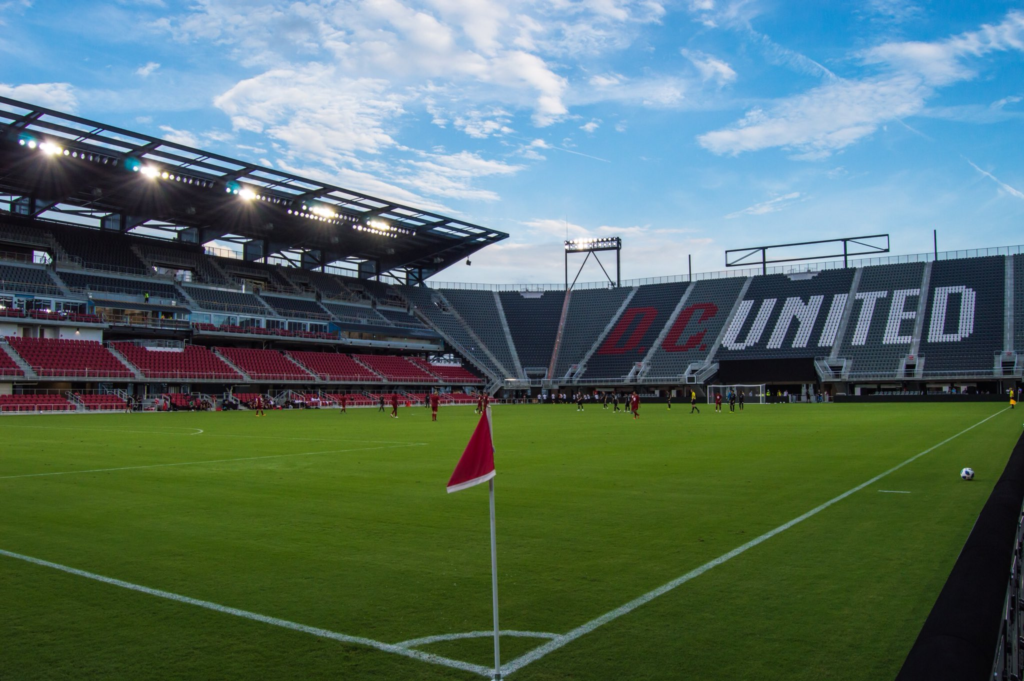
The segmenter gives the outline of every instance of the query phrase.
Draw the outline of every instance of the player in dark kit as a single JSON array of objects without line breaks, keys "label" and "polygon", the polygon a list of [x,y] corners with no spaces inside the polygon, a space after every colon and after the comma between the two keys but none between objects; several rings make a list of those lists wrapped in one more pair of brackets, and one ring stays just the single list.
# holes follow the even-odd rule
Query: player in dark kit
[{"label": "player in dark kit", "polygon": [[738,396],[739,404],[739,409],[741,412],[744,408],[745,400],[745,395],[742,389],[739,393],[739,398]]},{"label": "player in dark kit", "polygon": [[432,414],[432,421],[437,421],[437,417],[439,405],[440,397],[437,392],[432,392],[429,397],[429,401],[430,407]]},{"label": "player in dark kit", "polygon": [[379,395],[379,407],[378,412],[385,412],[385,397],[383,393]]},{"label": "player in dark kit", "polygon": [[701,412],[697,406],[697,397],[695,391],[691,391],[691,414],[695,412],[699,414]]},{"label": "player in dark kit", "polygon": [[670,390],[666,391],[666,399],[667,409],[671,411],[672,405],[672,395]]},{"label": "player in dark kit", "polygon": [[603,394],[602,392],[603,405],[603,409],[607,410],[609,402],[609,397],[608,392],[604,392]]},{"label": "player in dark kit", "polygon": [[620,397],[618,392],[613,393],[613,414],[621,411],[619,407]]},{"label": "player in dark kit", "polygon": [[576,395],[576,399],[577,411],[584,411],[583,403],[584,401],[584,394],[581,390]]},{"label": "player in dark kit", "polygon": [[735,391],[730,391],[729,396],[729,400],[730,412],[735,412],[736,400],[736,395]]},{"label": "player in dark kit", "polygon": [[635,389],[630,397],[630,411],[632,412],[634,420],[639,418],[640,399]]},{"label": "player in dark kit", "polygon": [[396,393],[392,393],[391,398],[391,406],[392,410],[390,415],[393,419],[398,417],[398,397]]}]

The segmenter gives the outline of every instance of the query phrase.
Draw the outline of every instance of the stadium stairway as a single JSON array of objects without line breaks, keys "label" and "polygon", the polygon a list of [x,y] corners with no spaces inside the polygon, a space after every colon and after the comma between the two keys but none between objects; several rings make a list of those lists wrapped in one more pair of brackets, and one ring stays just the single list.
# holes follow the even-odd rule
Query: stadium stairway
[{"label": "stadium stairway", "polygon": [[113,343],[108,343],[106,346],[108,351],[131,371],[136,378],[142,380],[146,379],[143,373],[115,348]]},{"label": "stadium stairway", "polygon": [[677,303],[654,342],[653,342],[642,360],[642,367],[639,378],[646,376],[650,371],[652,359],[666,338],[670,330],[675,324],[696,286],[697,285],[691,282]]},{"label": "stadium stairway", "polygon": [[639,287],[633,287],[621,304],[619,308],[608,322],[584,356],[578,362],[579,368],[576,373],[577,378],[585,375],[588,362],[605,341],[608,335],[615,326],[639,290]]},{"label": "stadium stairway", "polygon": [[547,372],[547,379],[553,378],[561,348],[569,309],[571,301],[572,291],[567,289],[564,296],[562,308],[561,312]]},{"label": "stadium stairway", "polygon": [[452,314],[462,325],[467,331],[473,340],[488,358],[504,375],[494,376],[495,380],[500,380],[504,378],[515,378],[514,374],[501,362],[484,342],[476,332],[467,322],[456,307],[438,290],[438,294]]},{"label": "stadium stairway", "polygon": [[26,379],[37,379],[38,377],[27,362],[12,348],[5,338],[0,340],[0,351],[4,352],[24,374]]},{"label": "stadium stairway", "polygon": [[382,381],[387,381],[387,378],[382,374],[376,371],[370,366],[366,363],[360,360],[360,358],[355,354],[349,355],[354,361],[365,369],[372,374],[378,377]]},{"label": "stadium stairway", "polygon": [[501,298],[496,290],[493,294],[497,311],[505,338],[509,348],[514,366],[513,368],[516,372],[516,376],[521,379],[527,379],[526,375],[521,363],[504,310]]},{"label": "stadium stairway", "polygon": [[223,354],[219,352],[216,348],[211,348],[211,351],[226,364],[244,378],[244,383],[256,383],[250,376]]}]

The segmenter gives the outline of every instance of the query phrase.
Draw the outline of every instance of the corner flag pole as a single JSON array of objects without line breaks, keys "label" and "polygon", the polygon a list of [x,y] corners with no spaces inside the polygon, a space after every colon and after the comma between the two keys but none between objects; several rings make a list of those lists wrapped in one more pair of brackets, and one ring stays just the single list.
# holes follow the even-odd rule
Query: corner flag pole
[{"label": "corner flag pole", "polygon": [[494,679],[497,681],[501,679],[500,647],[499,622],[498,587],[496,541],[495,505],[494,486],[493,477],[489,482],[490,518],[491,557],[492,575],[492,588],[495,668]]}]

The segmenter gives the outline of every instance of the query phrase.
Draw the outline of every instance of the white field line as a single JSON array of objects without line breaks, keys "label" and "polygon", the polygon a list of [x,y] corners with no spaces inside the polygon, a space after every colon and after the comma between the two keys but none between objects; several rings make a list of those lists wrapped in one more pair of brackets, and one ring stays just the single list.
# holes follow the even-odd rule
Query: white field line
[{"label": "white field line", "polygon": [[[404,441],[390,441],[335,438],[307,438],[283,436],[253,435],[226,433],[209,433],[197,428],[188,428],[189,430],[200,431],[186,433],[178,431],[156,430],[136,430],[115,428],[27,426],[9,426],[10,429],[32,429],[82,431],[86,430],[107,433],[115,432],[120,433],[134,433],[152,435],[167,435],[190,436],[203,434],[208,437],[255,438],[263,440],[281,439],[291,441],[334,442],[355,442],[379,444],[410,444]],[[429,443],[416,443],[422,446]]]},{"label": "white field line", "polygon": [[902,462],[886,471],[799,516],[705,564],[611,611],[594,619],[503,665],[500,672],[506,676],[514,672],[606,624],[627,614],[647,603],[760,544],[826,509],[834,504],[871,485],[1006,411],[1007,407]]},{"label": "white field line", "polygon": [[407,444],[359,448],[330,450],[313,452],[295,453],[249,457],[240,457],[223,459],[130,466],[42,473],[0,476],[0,480],[69,475],[91,473],[96,473],[169,467],[250,461],[328,454],[388,449],[406,447],[422,446],[426,443],[405,443]]},{"label": "white field line", "polygon": [[438,665],[475,673],[490,679],[492,669],[485,667],[367,638],[348,635],[218,604],[147,587],[0,549],[0,555],[71,574],[126,589],[234,616],[349,644],[360,645]]},{"label": "white field line", "polygon": [[[394,645],[410,648],[440,642],[476,638],[488,638],[493,637],[493,630],[480,631],[430,636],[404,641]],[[549,639],[555,639],[560,636],[552,633],[511,630],[501,630],[500,635],[504,637],[515,637]]]}]

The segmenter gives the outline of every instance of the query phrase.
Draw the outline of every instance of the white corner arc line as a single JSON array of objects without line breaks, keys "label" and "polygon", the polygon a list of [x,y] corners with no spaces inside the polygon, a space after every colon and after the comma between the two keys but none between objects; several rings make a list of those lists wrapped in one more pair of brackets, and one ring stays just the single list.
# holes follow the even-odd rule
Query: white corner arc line
[{"label": "white corner arc line", "polygon": [[675,579],[546,643],[502,666],[501,671],[504,676],[508,675],[610,622],[631,612],[641,606],[739,555],[865,488],[1008,410],[1007,407],[900,463],[886,471],[791,520]]},{"label": "white corner arc line", "polygon": [[493,670],[489,668],[363,637],[352,636],[256,613],[155,589],[16,553],[0,549],[0,555],[122,588],[242,618],[345,643],[364,646],[430,663],[474,673],[490,678]]},{"label": "white corner arc line", "polygon": [[194,461],[107,468],[66,471],[26,474],[7,476],[0,476],[0,480],[80,474],[109,472],[194,465],[248,461],[318,455],[327,454],[352,452],[420,446],[420,443],[408,443],[410,444],[333,450],[248,457],[241,457],[213,460]]},{"label": "white corner arc line", "polygon": [[[494,636],[493,630],[479,631],[429,636],[409,640],[394,644],[403,647],[412,648],[439,642],[476,638],[489,638]],[[500,636],[545,639],[555,639],[560,636],[554,633],[511,630],[500,630]]]}]

